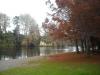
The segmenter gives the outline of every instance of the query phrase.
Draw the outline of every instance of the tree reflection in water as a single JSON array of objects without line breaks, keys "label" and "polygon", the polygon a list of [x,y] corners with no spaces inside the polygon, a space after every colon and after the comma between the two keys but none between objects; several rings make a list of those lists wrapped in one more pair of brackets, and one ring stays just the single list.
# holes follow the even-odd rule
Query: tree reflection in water
[{"label": "tree reflection in water", "polygon": [[32,48],[23,48],[9,49],[1,49],[0,52],[0,60],[4,60],[17,59],[21,59],[30,57],[39,56],[46,56],[59,53],[66,52],[66,49],[68,52],[68,49],[63,48],[65,49],[60,48],[50,47],[36,47]]}]

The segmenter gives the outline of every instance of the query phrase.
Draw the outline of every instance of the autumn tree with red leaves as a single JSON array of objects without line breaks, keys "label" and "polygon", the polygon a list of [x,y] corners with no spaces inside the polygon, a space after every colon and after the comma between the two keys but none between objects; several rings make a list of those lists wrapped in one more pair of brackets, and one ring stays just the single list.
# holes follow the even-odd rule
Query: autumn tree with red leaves
[{"label": "autumn tree with red leaves", "polygon": [[[99,34],[100,30],[100,20],[99,22],[100,18],[100,0],[55,0],[56,3],[58,7],[54,7],[50,0],[48,0],[46,3],[52,4],[50,6],[52,10],[52,11],[56,11],[54,13],[50,14],[52,16],[52,20],[55,22],[59,23],[59,25],[57,24],[53,24],[56,26],[51,26],[49,21],[48,25],[49,23],[49,25],[48,29],[54,38],[55,39],[61,39],[66,38],[70,39],[68,38],[74,39],[76,43],[76,48],[78,52],[78,44],[79,40],[81,42],[80,46],[81,46],[83,53],[84,51],[88,54],[90,54],[91,50],[92,47],[92,51],[96,50],[100,50],[100,32]],[[50,28],[50,26],[53,27],[55,28]],[[96,48],[97,46],[97,49]]]}]

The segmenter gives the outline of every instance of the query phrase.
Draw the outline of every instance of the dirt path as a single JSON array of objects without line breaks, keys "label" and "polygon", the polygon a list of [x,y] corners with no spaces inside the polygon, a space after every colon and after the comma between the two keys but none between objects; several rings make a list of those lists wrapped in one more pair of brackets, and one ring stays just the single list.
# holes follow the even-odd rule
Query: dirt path
[{"label": "dirt path", "polygon": [[34,57],[32,57],[21,59],[13,59],[4,61],[0,61],[0,71],[6,70],[12,68],[26,65],[29,61],[34,61],[42,59],[44,57],[38,56]]}]

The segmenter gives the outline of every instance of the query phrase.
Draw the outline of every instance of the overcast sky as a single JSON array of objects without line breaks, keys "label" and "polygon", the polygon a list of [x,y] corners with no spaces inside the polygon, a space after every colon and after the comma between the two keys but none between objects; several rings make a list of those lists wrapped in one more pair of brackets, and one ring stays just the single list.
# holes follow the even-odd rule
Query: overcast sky
[{"label": "overcast sky", "polygon": [[22,14],[29,14],[36,20],[39,25],[41,25],[41,23],[44,19],[46,17],[46,13],[48,10],[45,4],[45,0],[0,0],[0,13],[4,13],[11,17],[16,16]]}]

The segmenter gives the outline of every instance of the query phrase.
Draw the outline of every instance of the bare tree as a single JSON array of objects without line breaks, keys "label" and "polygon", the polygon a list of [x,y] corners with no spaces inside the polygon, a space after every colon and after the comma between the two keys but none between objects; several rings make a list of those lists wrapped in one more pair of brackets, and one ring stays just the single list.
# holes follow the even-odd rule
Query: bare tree
[{"label": "bare tree", "polygon": [[36,22],[30,15],[26,14],[22,15],[20,15],[20,20],[21,24],[20,29],[21,27],[21,31],[27,38],[27,42],[29,43],[33,43],[37,45],[38,44],[39,44],[40,39],[40,35],[38,26]]},{"label": "bare tree", "polygon": [[9,18],[6,14],[0,13],[0,27],[2,32],[5,33],[7,32],[7,27],[9,27]]}]

